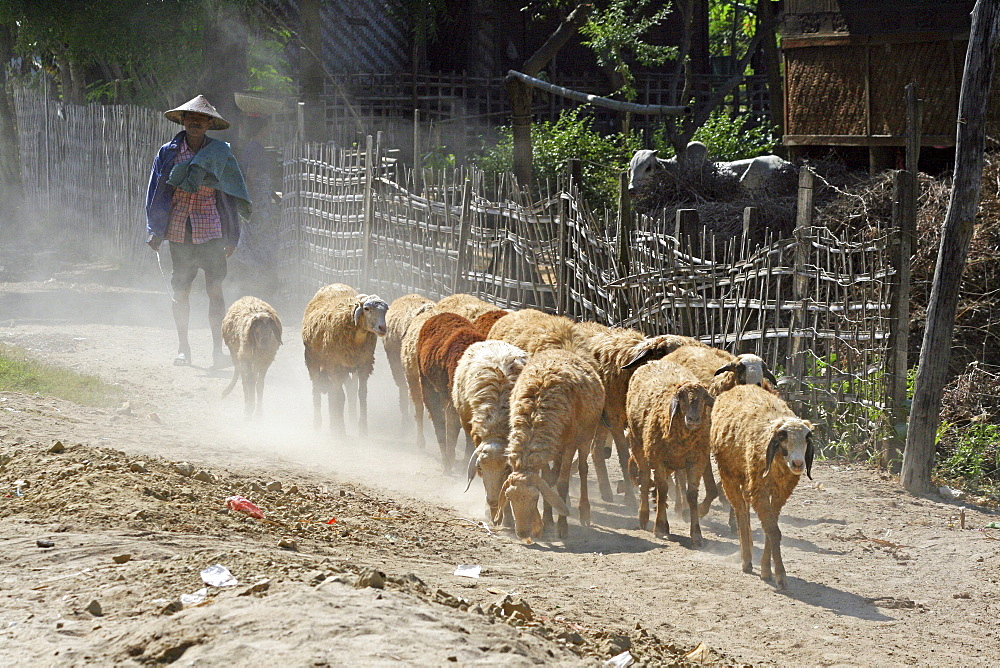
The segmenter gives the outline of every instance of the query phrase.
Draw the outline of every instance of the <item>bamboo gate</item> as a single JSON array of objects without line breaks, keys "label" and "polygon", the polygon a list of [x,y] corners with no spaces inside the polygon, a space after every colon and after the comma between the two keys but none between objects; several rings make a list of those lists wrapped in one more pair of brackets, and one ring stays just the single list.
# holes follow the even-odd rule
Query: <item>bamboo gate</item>
[{"label": "bamboo gate", "polygon": [[[743,236],[724,241],[682,234],[679,222],[640,217],[613,231],[586,209],[570,176],[530,199],[508,175],[493,177],[473,168],[416,172],[393,160],[378,135],[350,151],[323,144],[288,143],[283,150],[283,195],[280,208],[281,268],[288,303],[303,303],[321,285],[342,281],[390,300],[413,291],[435,299],[456,292],[469,292],[506,309],[537,308],[574,318],[636,328],[648,334],[673,333],[693,336],[736,353],[752,352],[762,356],[781,379],[783,394],[819,428],[826,448],[866,447],[876,457],[890,429],[886,397],[892,382],[889,334],[903,329],[892,317],[891,298],[895,277],[890,252],[898,237],[893,228],[862,240],[837,238],[828,228],[813,226],[804,204],[793,238],[773,238],[753,247],[745,226]],[[100,248],[125,266],[148,272],[149,254],[143,247],[143,195],[154,150],[175,129],[157,113],[125,107],[43,107],[20,94],[17,104],[29,196],[55,210],[74,210],[77,228],[104,241]],[[811,191],[800,189],[800,204],[811,199]]]}]

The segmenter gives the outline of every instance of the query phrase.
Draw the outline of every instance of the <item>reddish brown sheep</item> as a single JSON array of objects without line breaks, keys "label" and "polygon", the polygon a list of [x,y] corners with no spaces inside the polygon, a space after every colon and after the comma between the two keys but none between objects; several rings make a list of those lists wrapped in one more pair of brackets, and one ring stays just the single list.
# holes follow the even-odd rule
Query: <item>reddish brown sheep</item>
[{"label": "reddish brown sheep", "polygon": [[443,469],[451,473],[455,458],[455,446],[460,428],[459,418],[451,399],[451,390],[457,365],[466,349],[474,343],[485,340],[485,336],[477,332],[469,320],[453,313],[440,313],[428,319],[421,328],[417,346],[417,358],[423,402],[432,420],[441,452]]},{"label": "reddish brown sheep", "polygon": [[496,309],[486,312],[478,316],[473,322],[474,328],[481,333],[484,337],[488,337],[493,325],[500,319],[508,315],[510,312],[503,309]]}]

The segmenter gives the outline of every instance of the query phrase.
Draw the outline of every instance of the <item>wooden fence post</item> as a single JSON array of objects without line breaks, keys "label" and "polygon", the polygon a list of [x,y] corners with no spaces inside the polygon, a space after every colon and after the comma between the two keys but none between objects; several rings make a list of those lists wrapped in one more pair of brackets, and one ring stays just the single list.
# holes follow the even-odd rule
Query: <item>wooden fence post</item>
[{"label": "wooden fence post", "polygon": [[890,311],[888,327],[889,337],[886,349],[887,359],[887,369],[885,391],[885,402],[889,412],[890,432],[883,445],[882,464],[894,472],[898,472],[901,454],[905,444],[905,430],[909,412],[906,403],[908,363],[907,356],[909,325],[910,267],[916,224],[916,199],[913,195],[916,188],[916,179],[913,173],[901,170],[894,173],[893,207],[892,214],[894,231],[897,237],[891,246],[890,261],[895,273],[890,299]]},{"label": "wooden fence post", "polygon": [[471,227],[471,212],[472,184],[471,180],[466,179],[463,186],[462,205],[459,222],[459,232],[457,254],[456,269],[452,289],[454,295],[466,291],[461,278],[463,273],[466,269],[468,241]]},{"label": "wooden fence post", "polygon": [[371,263],[370,250],[370,241],[373,223],[373,196],[374,180],[373,157],[373,138],[370,134],[366,136],[365,163],[365,187],[363,205],[362,247],[361,268],[361,285],[363,290],[369,290],[370,267]]},{"label": "wooden fence post", "polygon": [[630,275],[631,267],[630,250],[629,246],[631,233],[634,229],[634,222],[632,214],[630,195],[628,193],[628,172],[622,172],[619,176],[619,185],[616,258],[619,269],[619,275],[623,277]]},{"label": "wooden fence post", "polygon": [[788,375],[795,381],[797,389],[801,387],[805,371],[803,343],[801,337],[796,334],[797,327],[806,321],[809,297],[807,293],[809,279],[806,267],[810,253],[810,242],[808,238],[808,230],[813,226],[814,174],[807,166],[800,169],[795,229],[793,235],[796,241],[794,253],[792,299],[800,305],[798,314],[792,310],[788,326],[789,336],[789,366]]},{"label": "wooden fence post", "polygon": [[[905,87],[906,119],[906,146],[905,167],[915,178],[918,173],[918,166],[921,143],[923,102],[918,96],[917,84],[912,82]],[[913,195],[917,195],[915,189]]]},{"label": "wooden fence post", "polygon": [[680,209],[676,210],[674,236],[679,241],[682,234],[691,235],[695,233],[700,221],[699,213],[697,209]]},{"label": "wooden fence post", "polygon": [[[558,265],[556,269],[557,283],[557,299],[556,310],[558,315],[566,315],[570,310],[570,292],[569,288],[570,274],[568,267],[568,260],[571,246],[569,226],[570,207],[567,198],[563,197],[560,207],[560,221],[558,229]],[[582,162],[578,159],[572,158],[567,160],[566,196],[572,197],[579,192],[579,187],[582,180]]]}]

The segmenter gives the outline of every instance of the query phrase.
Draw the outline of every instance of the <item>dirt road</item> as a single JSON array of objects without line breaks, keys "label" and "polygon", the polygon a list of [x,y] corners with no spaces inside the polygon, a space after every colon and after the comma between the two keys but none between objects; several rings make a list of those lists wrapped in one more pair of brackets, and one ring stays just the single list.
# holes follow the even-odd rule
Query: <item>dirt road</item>
[{"label": "dirt road", "polygon": [[[180,662],[202,665],[288,665],[507,663],[595,664],[628,649],[640,663],[672,663],[704,643],[691,660],[769,665],[997,665],[1000,532],[983,528],[996,514],[960,500],[910,497],[872,469],[821,460],[794,493],[780,519],[789,587],[785,593],[739,570],[738,543],[717,506],[703,523],[705,547],[689,548],[686,523],[674,518],[671,541],[657,540],[618,504],[601,504],[593,480],[594,526],[584,529],[571,520],[569,539],[524,546],[507,533],[475,525],[484,518],[481,485],[441,474],[433,451],[419,452],[402,431],[396,392],[380,349],[370,394],[370,437],[362,439],[351,422],[345,443],[313,431],[310,391],[297,330],[302,303],[284,306],[285,341],[266,384],[263,420],[245,423],[239,389],[224,401],[219,396],[231,373],[208,370],[210,339],[206,326],[192,332],[195,366],[175,369],[168,299],[155,281],[137,288],[102,266],[63,265],[35,270],[10,251],[0,257],[0,341],[120,385],[131,402],[128,410],[98,410],[40,397],[0,393],[0,565],[0,644],[7,665]],[[203,588],[200,571],[219,562],[240,581],[235,587],[209,588],[203,603],[179,601]],[[224,509],[222,499],[234,493],[251,497],[268,513],[264,523]],[[384,589],[353,587],[357,577],[371,567],[386,574]],[[457,565],[481,565],[479,579],[454,576]],[[204,324],[205,303],[195,299],[193,322]],[[755,530],[755,567],[763,535]],[[49,452],[53,440],[64,443],[65,452]]]}]

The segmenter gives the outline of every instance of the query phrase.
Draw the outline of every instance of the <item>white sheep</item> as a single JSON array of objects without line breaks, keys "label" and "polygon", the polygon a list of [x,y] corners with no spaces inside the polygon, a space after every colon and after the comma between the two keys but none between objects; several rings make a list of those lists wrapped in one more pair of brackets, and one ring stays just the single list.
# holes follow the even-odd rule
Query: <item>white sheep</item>
[{"label": "white sheep", "polygon": [[[588,526],[590,522],[590,507],[587,486],[587,454],[599,423],[604,401],[603,385],[593,366],[570,351],[556,348],[539,351],[530,357],[514,385],[510,401],[510,429],[506,454],[511,472],[502,486],[497,509],[503,509],[509,500],[514,515],[516,536],[527,542],[539,537],[544,527],[537,505],[539,493],[558,513],[558,537],[565,538],[567,534],[568,493],[573,457],[577,455],[581,483],[579,507],[581,525]],[[553,490],[547,477],[558,479],[557,490]],[[498,524],[503,520],[499,511],[493,520]]]},{"label": "white sheep", "polygon": [[487,517],[492,520],[501,513],[498,504],[500,490],[509,472],[506,455],[509,432],[510,395],[514,385],[528,359],[528,352],[503,341],[491,340],[472,344],[466,350],[456,368],[452,389],[452,399],[463,427],[472,440],[475,449],[469,461],[467,491],[477,474],[482,478],[487,502]]},{"label": "white sheep", "polygon": [[681,366],[664,360],[657,360],[639,368],[632,377],[627,394],[628,429],[632,455],[637,465],[640,488],[639,524],[645,530],[649,517],[649,489],[651,475],[656,488],[657,508],[654,532],[658,537],[670,535],[666,510],[669,476],[674,472],[685,477],[687,484],[686,494],[689,512],[691,544],[696,547],[703,544],[697,508],[699,482],[708,466],[710,471],[710,431],[713,400],[704,386],[693,373]]},{"label": "white sheep", "polygon": [[344,435],[344,384],[350,374],[354,374],[358,381],[359,429],[361,435],[367,435],[367,381],[374,368],[374,351],[377,338],[385,335],[387,329],[385,320],[389,305],[376,295],[347,294],[342,290],[331,290],[327,287],[319,290],[307,306],[303,317],[302,328],[305,361],[313,387],[314,424],[318,429],[321,424],[320,402],[322,393],[327,391],[331,429],[338,435]]},{"label": "white sheep", "polygon": [[222,323],[222,337],[230,352],[234,367],[232,379],[221,395],[224,399],[234,388],[237,380],[242,379],[246,416],[261,415],[265,375],[274,359],[278,348],[282,343],[282,324],[275,310],[267,303],[255,297],[245,295],[230,306]]},{"label": "white sheep", "polygon": [[756,385],[738,385],[716,398],[712,416],[711,445],[718,467],[723,487],[734,511],[739,534],[742,570],[747,573],[752,573],[752,542],[749,512],[750,505],[757,514],[766,537],[760,565],[761,578],[768,582],[772,577],[772,563],[776,588],[786,589],[786,575],[780,551],[781,532],[778,526],[778,515],[800,479],[803,472],[811,479],[811,469],[814,453],[811,437],[812,424],[796,416],[782,399]]}]

